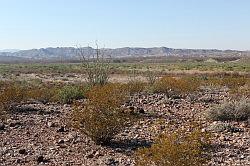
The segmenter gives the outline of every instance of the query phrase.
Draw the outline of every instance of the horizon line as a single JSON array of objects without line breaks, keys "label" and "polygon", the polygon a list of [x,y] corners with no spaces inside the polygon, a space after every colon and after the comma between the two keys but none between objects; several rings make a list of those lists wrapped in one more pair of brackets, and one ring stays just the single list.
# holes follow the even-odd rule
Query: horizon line
[{"label": "horizon line", "polygon": [[[240,51],[245,52],[250,51],[250,50],[236,49],[228,49],[212,48],[179,48],[175,47],[159,46],[145,47],[141,46],[143,47],[135,46],[124,46],[122,47],[98,47],[101,49],[114,49],[131,48],[142,48],[146,49],[153,48],[163,48],[178,49],[195,50],[210,50],[227,51]],[[5,50],[14,50],[12,51],[17,50],[14,52],[22,51],[31,50],[35,50],[51,48],[77,48],[77,46],[50,46],[46,47],[32,48],[19,49],[17,48],[8,48],[0,49],[0,52]],[[81,48],[85,48],[89,47],[95,49],[95,47],[89,46],[83,46],[85,47],[80,46]],[[7,52],[9,51],[5,51]]]}]

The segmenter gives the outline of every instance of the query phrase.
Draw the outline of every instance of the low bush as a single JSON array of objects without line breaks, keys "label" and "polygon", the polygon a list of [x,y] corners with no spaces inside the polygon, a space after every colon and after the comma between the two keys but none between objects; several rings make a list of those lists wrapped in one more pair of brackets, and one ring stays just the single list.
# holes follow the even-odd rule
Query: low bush
[{"label": "low bush", "polygon": [[87,94],[88,101],[84,104],[75,104],[75,107],[72,118],[73,126],[77,128],[92,139],[95,143],[100,144],[105,144],[109,143],[114,136],[120,132],[127,126],[131,124],[133,117],[130,115],[123,113],[120,108],[121,104],[126,100],[126,94],[119,84],[108,84],[104,86],[96,86],[91,89]]},{"label": "low bush", "polygon": [[207,111],[207,117],[212,120],[217,121],[226,121],[228,120],[233,121],[237,121],[248,120],[246,119],[250,118],[250,103],[248,99],[243,98],[242,100],[236,101],[225,102],[220,105],[212,107],[212,108]]},{"label": "low bush", "polygon": [[246,77],[240,76],[226,76],[221,78],[219,77],[210,77],[203,81],[203,84],[206,86],[215,86],[219,87],[224,86],[228,88],[229,88],[229,92],[233,94],[237,94],[238,93],[243,94],[247,94],[244,92],[247,92],[247,89],[242,91],[241,89],[245,87],[247,87],[248,88],[250,84],[250,79]]},{"label": "low bush", "polygon": [[75,100],[82,99],[84,96],[84,91],[78,87],[76,86],[71,86],[67,85],[69,86],[64,86],[63,88],[59,90],[58,95],[58,100],[62,103],[66,104],[70,104]]},{"label": "low bush", "polygon": [[143,148],[138,150],[135,155],[136,165],[139,166],[153,166],[151,165],[158,166],[200,166],[205,164],[209,161],[209,157],[207,157],[206,150],[207,145],[209,145],[210,141],[210,137],[208,133],[203,132],[199,129],[193,129],[193,131],[189,132],[182,131],[180,130],[174,133],[161,135],[156,139],[155,143],[148,148]]},{"label": "low bush", "polygon": [[86,94],[86,96],[89,100],[90,104],[95,106],[98,108],[111,108],[111,109],[120,107],[125,101],[127,99],[127,95],[128,95],[122,84],[117,84],[119,83],[113,84],[115,83],[111,84],[112,83],[102,86],[95,86],[90,89]]},{"label": "low bush", "polygon": [[234,87],[230,89],[229,93],[237,97],[247,96],[250,97],[250,80],[249,78],[243,83],[237,85],[239,86],[234,86]]},{"label": "low bush", "polygon": [[221,85],[226,86],[230,89],[235,89],[239,87],[243,86],[249,81],[248,79],[244,77],[239,76],[237,77],[228,77],[222,78],[221,83]]},{"label": "low bush", "polygon": [[5,85],[1,87],[0,96],[0,118],[3,119],[6,112],[11,110],[14,106],[26,99],[26,91],[24,87],[18,85],[12,84],[8,84],[10,85]]},{"label": "low bush", "polygon": [[229,91],[231,95],[232,94],[234,97],[238,98],[243,97],[243,96],[250,97],[250,83],[249,83],[245,85],[237,88],[238,89],[233,89]]},{"label": "low bush", "polygon": [[28,98],[36,100],[45,104],[45,103],[57,101],[58,100],[56,95],[58,91],[58,88],[54,86],[40,85],[42,86],[33,87],[29,88],[28,93],[27,91],[27,96]]},{"label": "low bush", "polygon": [[136,94],[134,93],[139,93],[144,91],[146,87],[146,83],[143,82],[138,80],[130,80],[129,82],[123,85],[124,90],[125,90],[131,95]]},{"label": "low bush", "polygon": [[215,77],[205,77],[207,78],[202,80],[204,81],[202,82],[204,86],[214,87],[218,87],[221,86],[221,80],[219,78]]},{"label": "low bush", "polygon": [[166,77],[162,77],[160,80],[156,81],[156,82],[154,85],[153,91],[157,93],[168,93],[172,91],[179,94],[184,94],[195,91],[199,88],[200,84],[201,83],[197,80],[190,78],[180,78]]},{"label": "low bush", "polygon": [[89,137],[97,144],[108,144],[113,137],[124,129],[124,127],[128,125],[130,120],[130,115],[127,115],[123,113],[118,109],[108,109],[98,108],[93,105],[89,104],[87,104],[84,108],[80,109],[79,108],[74,110],[74,126],[76,127],[85,134]]}]

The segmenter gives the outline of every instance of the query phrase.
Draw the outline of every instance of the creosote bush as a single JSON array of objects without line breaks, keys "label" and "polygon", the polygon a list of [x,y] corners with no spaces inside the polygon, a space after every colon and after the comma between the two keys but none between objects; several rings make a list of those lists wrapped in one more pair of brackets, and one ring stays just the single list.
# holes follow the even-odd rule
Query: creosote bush
[{"label": "creosote bush", "polygon": [[234,100],[229,102],[225,102],[220,105],[212,107],[212,108],[207,111],[207,117],[212,120],[217,121],[228,121],[226,120],[233,121],[237,121],[248,120],[246,119],[250,118],[250,103],[249,99],[243,98],[240,100],[236,101]]},{"label": "creosote bush", "polygon": [[122,84],[117,84],[119,83],[113,84],[115,83],[111,83],[103,86],[95,86],[90,89],[86,94],[87,98],[88,98],[91,105],[94,105],[99,108],[117,108],[121,106],[127,98],[127,93],[124,89]]},{"label": "creosote bush", "polygon": [[239,98],[243,96],[250,97],[250,81],[249,83],[243,86],[239,87],[236,89],[230,91],[230,92],[235,98]]},{"label": "creosote bush", "polygon": [[235,89],[239,87],[244,86],[249,80],[247,78],[243,77],[226,77],[221,80],[221,85],[226,86],[231,89]]},{"label": "creosote bush", "polygon": [[207,148],[210,143],[210,134],[203,132],[199,129],[193,129],[190,133],[185,131],[179,130],[174,133],[168,134],[163,134],[158,137],[155,142],[155,143],[150,146],[152,147],[139,149],[135,154],[136,165],[139,166],[200,166],[205,164],[209,161],[209,157],[205,153]]},{"label": "creosote bush", "polygon": [[26,91],[24,87],[15,84],[11,84],[7,85],[5,83],[5,85],[1,87],[0,94],[0,119],[3,119],[6,113],[7,112],[9,111],[15,106],[24,100],[25,100],[26,96]]},{"label": "creosote bush", "polygon": [[[204,79],[203,83],[206,87],[207,85],[211,86],[215,86],[220,87],[224,86],[228,88],[229,88],[229,92],[232,94],[238,94],[246,95],[246,93],[250,91],[248,89],[250,85],[250,79],[246,77],[240,76],[236,75],[238,76],[228,76],[220,78],[221,77],[208,77],[205,81]],[[244,88],[244,87],[246,87],[245,91]],[[243,87],[243,91],[242,89]]]},{"label": "creosote bush", "polygon": [[124,84],[123,85],[124,90],[127,91],[130,95],[134,95],[132,94],[143,92],[145,89],[147,84],[139,80],[130,80],[128,83]]},{"label": "creosote bush", "polygon": [[121,104],[126,100],[126,94],[119,84],[108,84],[104,86],[96,86],[91,89],[87,94],[88,101],[84,104],[81,103],[75,104],[75,108],[72,116],[72,120],[73,126],[77,128],[92,139],[95,143],[100,144],[105,144],[109,143],[114,136],[123,130],[126,126],[130,125],[133,119],[131,115],[126,114],[122,112],[120,108]]},{"label": "creosote bush", "polygon": [[42,83],[41,85],[29,88],[29,90],[27,92],[27,96],[29,99],[33,99],[43,103],[53,102],[58,101],[57,96],[58,90],[59,88],[55,86],[43,85]]},{"label": "creosote bush", "polygon": [[162,77],[160,80],[156,81],[156,82],[153,86],[153,92],[160,93],[170,93],[171,91],[176,93],[179,94],[184,94],[195,91],[199,88],[200,84],[200,81],[198,80],[187,78],[180,78],[166,77]]},{"label": "creosote bush", "polygon": [[84,90],[82,90],[78,87],[76,86],[71,86],[67,85],[69,86],[64,86],[63,88],[59,90],[58,94],[58,98],[60,102],[66,104],[70,104],[75,100],[82,99],[84,96]]}]

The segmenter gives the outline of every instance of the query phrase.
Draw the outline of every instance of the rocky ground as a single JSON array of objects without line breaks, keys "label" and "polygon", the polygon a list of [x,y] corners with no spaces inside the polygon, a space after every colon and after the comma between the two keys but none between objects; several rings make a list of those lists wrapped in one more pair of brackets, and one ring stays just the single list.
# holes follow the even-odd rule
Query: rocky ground
[{"label": "rocky ground", "polygon": [[170,126],[172,130],[184,127],[190,121],[198,121],[203,123],[203,130],[212,131],[214,136],[212,159],[209,165],[214,166],[238,165],[245,166],[250,165],[250,122],[217,122],[207,121],[204,117],[204,113],[211,105],[221,102],[228,97],[226,90],[214,90],[204,89],[200,93],[183,98],[176,96],[169,97],[163,94],[138,94],[133,96],[124,106],[141,114],[142,118],[115,138],[110,145],[104,146],[95,145],[90,139],[72,128],[69,124],[68,118],[73,109],[69,105],[49,104],[34,103],[26,104],[16,112],[10,114],[6,122],[0,124],[0,166],[19,165],[59,165],[57,166],[94,165],[127,166],[134,165],[133,154],[136,148],[149,146],[153,141],[156,136]]}]

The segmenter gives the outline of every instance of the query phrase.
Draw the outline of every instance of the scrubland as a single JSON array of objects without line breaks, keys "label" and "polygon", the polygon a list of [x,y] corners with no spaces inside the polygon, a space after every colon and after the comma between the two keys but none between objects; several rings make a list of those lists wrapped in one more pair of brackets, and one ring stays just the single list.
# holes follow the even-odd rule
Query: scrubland
[{"label": "scrubland", "polygon": [[[101,64],[104,66],[86,68],[78,64],[0,64],[0,138],[1,142],[0,153],[0,165],[35,165],[39,164],[56,165],[123,165],[154,166],[233,165],[250,165],[250,104],[249,100],[250,90],[250,64],[244,62],[182,62],[148,63],[137,62],[133,63],[119,63]],[[108,71],[105,65],[109,65]]]}]

